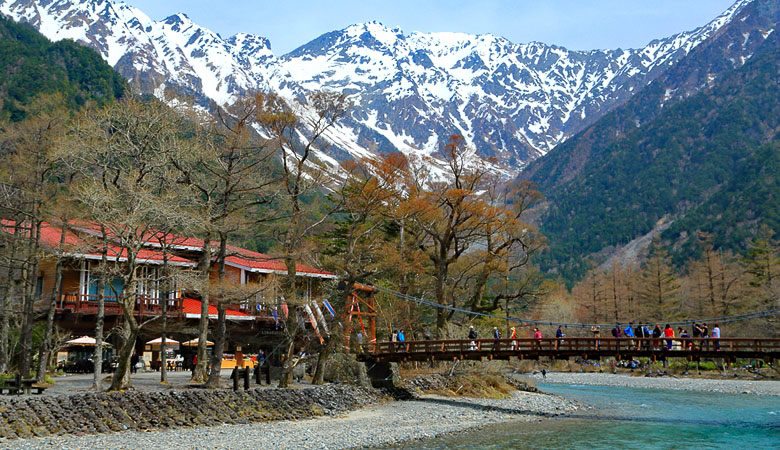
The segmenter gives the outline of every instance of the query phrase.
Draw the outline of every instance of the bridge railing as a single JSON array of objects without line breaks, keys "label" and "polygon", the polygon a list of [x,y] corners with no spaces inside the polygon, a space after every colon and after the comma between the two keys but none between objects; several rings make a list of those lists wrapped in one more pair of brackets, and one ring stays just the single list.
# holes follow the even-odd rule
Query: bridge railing
[{"label": "bridge railing", "polygon": [[531,352],[535,351],[569,353],[603,352],[608,353],[619,353],[623,351],[716,351],[754,353],[767,353],[780,352],[780,339],[770,338],[670,338],[661,337],[657,338],[614,338],[570,337],[568,338],[554,338],[482,339],[438,340],[394,342],[379,342],[368,348],[371,353],[385,354],[400,353],[459,353],[480,352],[484,353],[507,352]]}]

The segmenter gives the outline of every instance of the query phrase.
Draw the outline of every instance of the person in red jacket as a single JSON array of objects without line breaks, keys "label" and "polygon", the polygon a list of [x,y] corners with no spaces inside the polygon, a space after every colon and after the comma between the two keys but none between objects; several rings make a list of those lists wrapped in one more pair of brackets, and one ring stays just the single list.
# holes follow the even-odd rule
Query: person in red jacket
[{"label": "person in red jacket", "polygon": [[534,328],[534,339],[536,339],[538,349],[541,349],[542,339],[542,335],[541,331],[538,328]]},{"label": "person in red jacket", "polygon": [[[673,328],[668,324],[667,324],[664,330],[664,337],[668,338],[672,338],[675,336]],[[672,339],[666,339],[667,346],[667,350],[671,350],[672,346]]]},{"label": "person in red jacket", "polygon": [[514,326],[510,330],[509,338],[513,340],[512,343],[512,350],[515,351],[518,349],[517,344],[518,344],[516,340],[517,338],[517,334]]}]

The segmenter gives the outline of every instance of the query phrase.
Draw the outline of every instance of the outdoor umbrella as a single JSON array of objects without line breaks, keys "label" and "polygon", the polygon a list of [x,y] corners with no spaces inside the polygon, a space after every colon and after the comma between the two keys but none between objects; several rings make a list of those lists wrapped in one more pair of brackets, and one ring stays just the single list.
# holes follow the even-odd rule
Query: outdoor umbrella
[{"label": "outdoor umbrella", "polygon": [[[182,343],[182,345],[187,346],[197,346],[200,339],[196,338]],[[212,342],[207,340],[206,343],[207,346],[212,346],[215,344]]]},{"label": "outdoor umbrella", "polygon": [[[70,345],[91,346],[96,346],[96,339],[92,337],[87,336],[83,336],[78,338],[67,341],[65,342]],[[103,342],[103,346],[109,346],[110,344]]]},{"label": "outdoor umbrella", "polygon": [[[150,344],[155,345],[153,344],[160,345],[162,342],[162,337],[146,342],[146,344]],[[179,341],[177,341],[171,338],[166,338],[166,345],[170,345],[179,344]]]}]

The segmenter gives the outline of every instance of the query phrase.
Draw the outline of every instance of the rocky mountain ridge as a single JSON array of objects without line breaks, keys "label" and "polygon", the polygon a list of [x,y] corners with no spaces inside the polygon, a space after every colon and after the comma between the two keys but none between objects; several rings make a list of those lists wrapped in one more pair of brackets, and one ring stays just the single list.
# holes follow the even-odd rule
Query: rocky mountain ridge
[{"label": "rocky mountain ridge", "polygon": [[306,92],[325,89],[347,93],[356,106],[346,121],[328,136],[332,143],[330,156],[339,159],[389,151],[430,154],[452,133],[463,134],[482,156],[493,158],[509,174],[591,124],[668,70],[675,62],[715,34],[752,0],[740,0],[710,23],[695,30],[652,41],[642,49],[574,51],[541,43],[515,44],[499,36],[455,33],[409,33],[374,22],[355,25],[323,35],[284,56],[275,56],[267,39],[243,33],[225,39],[179,13],[156,22],[134,6],[109,0],[0,0],[0,14],[28,23],[53,40],[71,38],[94,48],[139,91],[160,94],[169,87],[205,102],[212,101],[223,104],[253,90],[274,91],[288,98],[302,98]]}]

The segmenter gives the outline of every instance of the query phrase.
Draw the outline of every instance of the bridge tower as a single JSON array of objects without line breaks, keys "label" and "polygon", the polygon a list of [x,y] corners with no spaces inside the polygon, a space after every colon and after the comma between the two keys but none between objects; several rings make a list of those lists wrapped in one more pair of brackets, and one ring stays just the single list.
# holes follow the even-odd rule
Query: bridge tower
[{"label": "bridge tower", "polygon": [[349,346],[351,335],[361,333],[363,337],[363,344],[368,344],[371,346],[376,343],[376,318],[377,314],[375,305],[374,294],[378,291],[375,287],[358,283],[354,283],[345,305],[346,311],[345,336],[344,342]]}]

